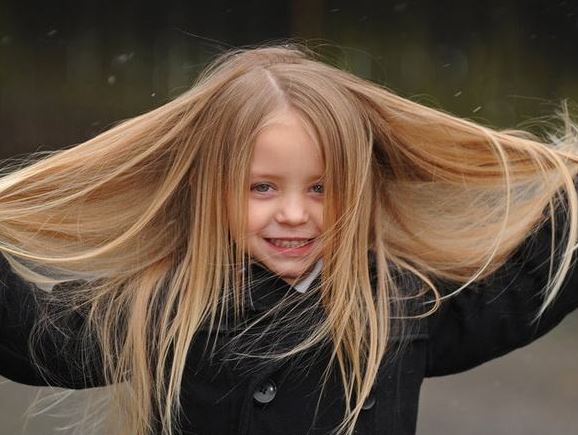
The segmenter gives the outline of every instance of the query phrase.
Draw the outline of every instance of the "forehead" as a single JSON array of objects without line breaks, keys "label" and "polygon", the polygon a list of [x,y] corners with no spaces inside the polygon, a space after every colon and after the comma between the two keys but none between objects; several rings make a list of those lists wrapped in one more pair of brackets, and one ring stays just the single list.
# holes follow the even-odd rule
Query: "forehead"
[{"label": "forehead", "polygon": [[275,173],[280,176],[284,174],[294,173],[311,174],[320,176],[324,169],[324,165],[321,150],[316,141],[307,130],[306,126],[300,118],[291,112],[283,112],[270,120],[265,127],[256,138],[251,164],[251,173]]}]

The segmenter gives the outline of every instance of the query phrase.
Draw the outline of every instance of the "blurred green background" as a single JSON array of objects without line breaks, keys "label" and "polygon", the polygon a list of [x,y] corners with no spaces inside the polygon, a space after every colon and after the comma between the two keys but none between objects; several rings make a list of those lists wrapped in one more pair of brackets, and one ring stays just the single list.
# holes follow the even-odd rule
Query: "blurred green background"
[{"label": "blurred green background", "polygon": [[[188,89],[200,69],[221,50],[232,47],[298,38],[312,42],[334,64],[384,85],[404,97],[498,128],[526,128],[538,132],[567,98],[572,112],[578,99],[578,1],[330,1],[326,0],[264,1],[94,1],[55,1],[33,2],[0,0],[0,159],[80,143],[120,121],[159,106]],[[462,375],[426,381],[420,405],[419,434],[578,434],[578,357],[575,334],[578,318],[574,314],[551,334],[528,347]],[[34,418],[24,430],[22,413],[37,389],[7,383],[0,386],[0,434],[47,434],[62,421],[48,417]],[[81,401],[92,393],[83,392],[68,400]]]}]

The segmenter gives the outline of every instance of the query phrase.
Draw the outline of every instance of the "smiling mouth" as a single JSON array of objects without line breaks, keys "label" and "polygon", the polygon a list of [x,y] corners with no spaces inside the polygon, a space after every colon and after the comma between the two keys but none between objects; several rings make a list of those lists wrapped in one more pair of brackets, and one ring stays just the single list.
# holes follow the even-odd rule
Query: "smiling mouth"
[{"label": "smiling mouth", "polygon": [[305,246],[311,243],[315,239],[313,238],[309,239],[295,240],[280,239],[270,238],[264,238],[267,242],[277,247],[282,248],[287,248],[289,249],[293,248],[297,248]]}]

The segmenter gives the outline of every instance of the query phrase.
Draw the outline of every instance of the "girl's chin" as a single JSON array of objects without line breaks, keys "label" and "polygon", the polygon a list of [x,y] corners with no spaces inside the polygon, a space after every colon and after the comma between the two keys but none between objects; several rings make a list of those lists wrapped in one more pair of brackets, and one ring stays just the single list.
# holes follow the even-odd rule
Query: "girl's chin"
[{"label": "girl's chin", "polygon": [[266,267],[285,281],[290,284],[294,284],[300,278],[304,278],[313,268],[315,264],[303,265],[299,265],[295,267],[284,267],[280,265],[270,262],[262,262]]}]

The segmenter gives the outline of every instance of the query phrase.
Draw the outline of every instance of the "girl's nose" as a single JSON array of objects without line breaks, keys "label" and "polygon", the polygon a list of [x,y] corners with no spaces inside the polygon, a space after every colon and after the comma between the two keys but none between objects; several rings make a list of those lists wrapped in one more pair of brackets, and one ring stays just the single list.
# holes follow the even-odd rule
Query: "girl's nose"
[{"label": "girl's nose", "polygon": [[276,214],[276,218],[278,222],[293,225],[305,223],[309,218],[305,199],[304,199],[297,195],[291,195],[282,199]]}]

